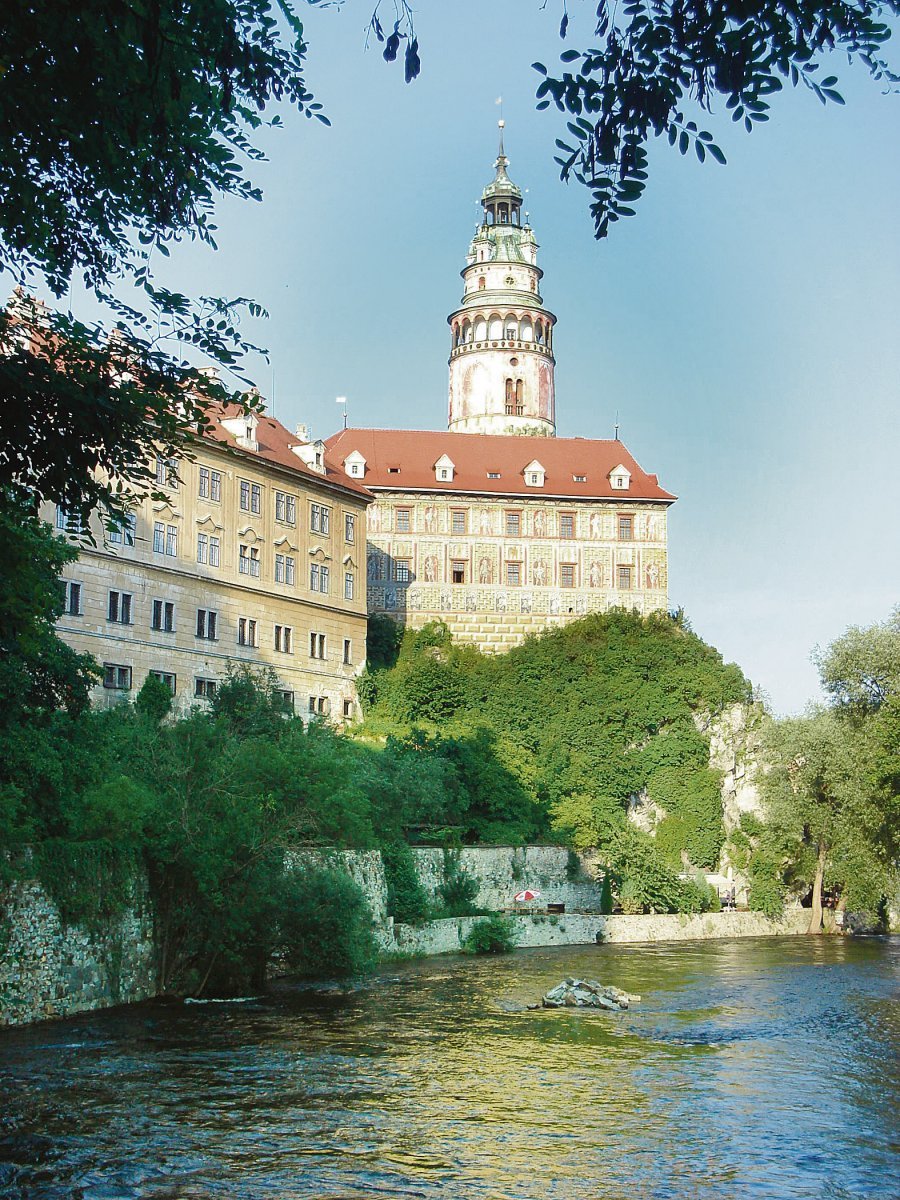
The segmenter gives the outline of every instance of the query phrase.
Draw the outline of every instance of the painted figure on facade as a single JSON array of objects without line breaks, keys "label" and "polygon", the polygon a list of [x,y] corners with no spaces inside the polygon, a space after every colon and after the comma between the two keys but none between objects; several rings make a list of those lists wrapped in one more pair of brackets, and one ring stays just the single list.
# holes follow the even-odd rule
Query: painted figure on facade
[{"label": "painted figure on facade", "polygon": [[[424,575],[426,583],[432,583],[436,582],[437,568],[437,561],[434,555],[430,555],[426,557],[424,565]],[[427,510],[426,511],[427,518]]]},{"label": "painted figure on facade", "polygon": [[532,571],[533,577],[533,581],[536,586],[544,586],[546,583],[547,570],[544,561],[539,559],[534,563]]},{"label": "painted figure on facade", "polygon": [[598,562],[595,560],[591,563],[589,575],[589,585],[593,588],[598,588],[602,586],[603,582],[603,573],[602,568]]},{"label": "painted figure on facade", "polygon": [[492,583],[492,573],[490,560],[486,557],[482,557],[479,563],[479,569],[478,576],[480,584],[486,585]]},{"label": "painted figure on facade", "polygon": [[546,537],[546,515],[542,508],[535,513],[534,520],[534,535],[537,537]]}]

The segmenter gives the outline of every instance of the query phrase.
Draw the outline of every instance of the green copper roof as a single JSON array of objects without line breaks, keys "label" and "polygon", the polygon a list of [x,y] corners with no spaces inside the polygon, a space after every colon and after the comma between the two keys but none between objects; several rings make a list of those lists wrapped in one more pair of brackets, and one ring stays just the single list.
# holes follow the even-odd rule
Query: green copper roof
[{"label": "green copper roof", "polygon": [[522,192],[509,178],[506,170],[509,161],[504,152],[503,139],[503,121],[499,123],[500,129],[499,152],[495,164],[495,177],[482,193],[482,202],[499,197],[522,200]]}]

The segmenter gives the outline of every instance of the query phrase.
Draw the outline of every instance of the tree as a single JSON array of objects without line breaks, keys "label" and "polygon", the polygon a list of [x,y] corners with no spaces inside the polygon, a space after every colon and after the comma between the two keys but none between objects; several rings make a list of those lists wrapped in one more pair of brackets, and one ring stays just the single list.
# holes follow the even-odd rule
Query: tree
[{"label": "tree", "polygon": [[[113,340],[99,324],[89,328],[61,314],[21,303],[0,322],[0,435],[9,452],[0,453],[0,485],[29,491],[85,513],[102,501],[114,509],[123,502],[119,483],[140,494],[153,487],[148,465],[158,448],[165,456],[184,447],[202,424],[203,398],[224,394],[164,347],[195,348],[227,369],[235,369],[246,346],[235,323],[242,307],[261,315],[262,309],[245,301],[192,300],[154,284],[150,266],[182,237],[214,244],[213,204],[221,195],[260,199],[243,165],[262,156],[250,140],[272,102],[285,103],[319,120],[327,120],[304,84],[304,31],[288,0],[189,0],[136,6],[125,0],[49,0],[39,5],[10,0],[0,17],[0,268],[26,287],[41,279],[58,298],[76,277],[106,305],[118,325]],[[139,299],[125,302],[119,289],[123,282],[135,285]]]},{"label": "tree", "polygon": [[768,753],[773,767],[763,780],[769,823],[757,852],[757,875],[769,877],[777,868],[786,883],[812,889],[811,933],[821,931],[823,891],[827,886],[839,892],[841,907],[875,913],[896,888],[900,821],[900,622],[896,613],[886,622],[863,629],[853,627],[817,656],[824,686],[833,704],[806,717],[774,723],[768,737]]},{"label": "tree", "polygon": [[[717,99],[748,132],[769,119],[772,97],[786,85],[807,87],[820,102],[843,103],[835,76],[820,77],[820,69],[834,50],[863,65],[874,79],[891,87],[899,82],[883,54],[891,35],[890,19],[900,13],[898,0],[814,3],[798,0],[749,5],[738,0],[636,0],[621,6],[598,0],[592,48],[565,50],[560,57],[564,70],[556,76],[541,62],[532,66],[543,77],[537,89],[538,110],[554,106],[568,117],[569,140],[557,140],[562,179],[574,178],[590,190],[596,238],[605,238],[612,223],[634,213],[633,204],[642,197],[648,175],[647,145],[651,137],[664,137],[684,155],[692,148],[701,162],[709,157],[723,164],[726,156],[693,117],[711,112]],[[402,44],[406,79],[416,78],[419,68],[418,46],[410,4],[396,5],[397,21],[387,36],[378,21],[379,2],[372,20],[372,31],[384,45],[384,59],[394,61]],[[566,39],[570,24],[568,5],[563,1],[559,35]]]},{"label": "tree", "polygon": [[76,653],[55,634],[55,623],[64,611],[66,596],[58,578],[62,569],[78,555],[39,519],[32,504],[4,493],[0,505],[0,557],[4,565],[4,581],[0,591],[0,730],[6,731],[27,719],[39,719],[61,707],[76,715],[87,706],[89,692],[96,675],[94,660],[90,656]]}]

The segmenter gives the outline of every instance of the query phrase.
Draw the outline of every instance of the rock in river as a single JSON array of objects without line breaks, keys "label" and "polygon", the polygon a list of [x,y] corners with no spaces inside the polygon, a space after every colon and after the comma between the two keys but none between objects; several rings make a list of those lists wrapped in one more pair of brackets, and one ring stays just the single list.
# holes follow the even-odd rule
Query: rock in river
[{"label": "rock in river", "polygon": [[613,1011],[628,1009],[630,1004],[641,1001],[639,996],[629,994],[615,987],[601,984],[595,980],[580,979],[568,977],[542,997],[542,1008],[581,1007],[597,1008]]}]

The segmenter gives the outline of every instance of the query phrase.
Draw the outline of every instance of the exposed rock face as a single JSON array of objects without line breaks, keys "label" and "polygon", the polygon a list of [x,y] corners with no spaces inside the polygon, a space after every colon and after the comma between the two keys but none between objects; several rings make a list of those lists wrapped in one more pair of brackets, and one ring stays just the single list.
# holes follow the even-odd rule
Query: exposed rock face
[{"label": "exposed rock face", "polygon": [[711,720],[708,716],[697,717],[698,728],[710,735],[710,767],[723,773],[722,789],[723,817],[726,833],[730,833],[739,823],[744,812],[762,817],[762,806],[757,785],[761,768],[761,737],[764,715],[761,704],[734,704]]},{"label": "exposed rock face", "polygon": [[631,995],[610,985],[603,985],[594,980],[583,980],[568,976],[566,979],[542,997],[541,1006],[545,1008],[584,1007],[616,1011],[628,1009],[630,1004],[641,1001],[639,996]]}]

